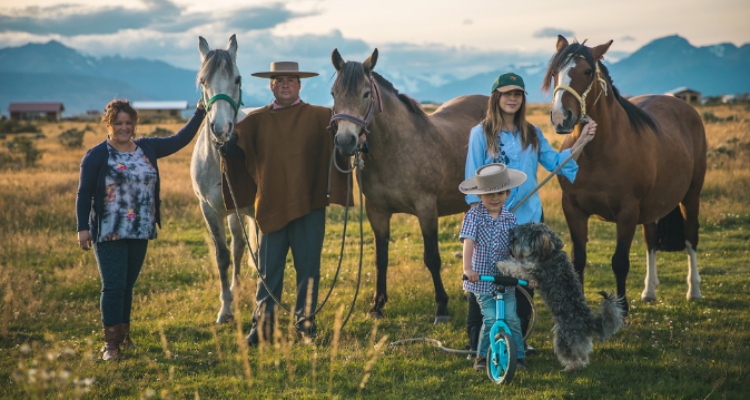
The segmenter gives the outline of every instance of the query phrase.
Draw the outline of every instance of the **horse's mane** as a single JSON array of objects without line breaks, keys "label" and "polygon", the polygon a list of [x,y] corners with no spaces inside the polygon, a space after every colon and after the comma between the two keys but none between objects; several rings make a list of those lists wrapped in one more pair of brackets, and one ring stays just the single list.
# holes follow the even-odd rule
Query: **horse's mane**
[{"label": "horse's mane", "polygon": [[234,63],[228,51],[220,49],[215,49],[209,51],[198,73],[196,81],[197,86],[201,85],[201,81],[214,74],[223,65],[227,76],[232,76],[234,69]]},{"label": "horse's mane", "polygon": [[640,131],[646,125],[658,133],[658,128],[654,120],[644,111],[640,108],[621,96],[619,90],[614,84],[607,67],[602,63],[594,60],[589,50],[584,43],[574,42],[562,48],[555,54],[551,58],[546,72],[544,77],[542,89],[548,93],[551,87],[551,82],[555,73],[569,63],[571,59],[578,57],[584,58],[593,68],[597,62],[603,75],[612,89],[612,93],[617,101],[624,109],[631,125],[635,128],[636,132]]},{"label": "horse's mane", "polygon": [[426,114],[417,101],[411,97],[405,94],[399,93],[399,91],[394,87],[392,83],[379,74],[373,71],[372,73],[376,81],[381,89],[383,88],[391,92],[398,97],[398,99],[410,109],[414,113],[422,116],[426,116]]},{"label": "horse's mane", "polygon": [[[338,71],[338,75],[333,85],[333,90],[345,90],[351,87],[355,87],[361,84],[364,80],[365,76],[362,64],[358,62],[349,61]],[[372,75],[378,85],[378,89],[381,91],[385,90],[393,94],[413,113],[422,116],[427,116],[417,101],[407,95],[399,93],[392,83],[379,74],[373,71]]]}]

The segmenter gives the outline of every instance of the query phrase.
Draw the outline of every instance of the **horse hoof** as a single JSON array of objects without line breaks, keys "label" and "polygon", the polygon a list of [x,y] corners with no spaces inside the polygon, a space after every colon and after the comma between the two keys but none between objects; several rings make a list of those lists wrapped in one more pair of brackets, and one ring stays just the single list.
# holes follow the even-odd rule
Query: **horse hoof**
[{"label": "horse hoof", "polygon": [[697,300],[702,300],[703,297],[702,297],[701,293],[698,293],[696,296],[695,294],[693,295],[689,294],[686,296],[688,301]]},{"label": "horse hoof", "polygon": [[450,322],[452,318],[450,315],[439,315],[437,316],[436,316],[434,321],[434,325],[438,325],[438,324]]},{"label": "horse hoof", "polygon": [[217,324],[221,324],[234,322],[234,316],[232,315],[220,315],[217,320]]},{"label": "horse hoof", "polygon": [[642,302],[650,302],[655,301],[658,299],[654,296],[642,296],[641,299]]},{"label": "horse hoof", "polygon": [[374,311],[372,310],[367,313],[367,316],[370,318],[379,320],[384,318],[384,316],[381,311]]}]

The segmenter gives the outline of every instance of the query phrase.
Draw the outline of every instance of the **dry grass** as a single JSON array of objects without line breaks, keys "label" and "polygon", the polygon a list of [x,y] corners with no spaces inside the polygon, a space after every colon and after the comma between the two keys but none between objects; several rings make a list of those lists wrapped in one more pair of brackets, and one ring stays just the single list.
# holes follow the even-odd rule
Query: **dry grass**
[{"label": "dry grass", "polygon": [[[97,361],[100,330],[98,303],[99,280],[94,256],[76,247],[75,204],[79,162],[84,153],[107,136],[100,126],[85,135],[83,149],[64,149],[55,138],[63,130],[86,127],[84,123],[63,122],[40,125],[46,137],[37,141],[44,154],[35,169],[0,170],[0,378],[1,398],[88,397],[220,397],[405,398],[497,395],[497,390],[462,360],[422,346],[405,347],[389,352],[383,349],[386,338],[438,337],[451,347],[463,347],[465,306],[460,293],[460,261],[451,255],[461,250],[457,238],[462,216],[440,219],[440,248],[443,255],[443,275],[454,321],[433,327],[434,293],[429,273],[422,263],[422,237],[414,216],[394,215],[391,234],[387,318],[377,325],[363,316],[375,293],[374,242],[369,226],[365,226],[362,286],[351,322],[341,330],[342,317],[349,307],[356,283],[359,243],[357,207],[350,210],[347,246],[339,280],[328,305],[319,317],[319,341],[304,347],[292,339],[285,314],[277,325],[283,338],[277,345],[246,350],[238,340],[249,328],[255,290],[255,272],[248,266],[242,271],[234,305],[236,324],[213,326],[219,306],[218,274],[188,174],[192,145],[159,162],[162,177],[163,229],[152,243],[135,292],[133,334],[140,348],[115,365]],[[551,354],[548,315],[543,314],[535,340],[540,353],[532,368],[503,390],[509,395],[536,398],[585,397],[704,398],[710,394],[729,397],[739,392],[739,380],[746,379],[750,354],[748,334],[747,270],[750,215],[750,117],[745,105],[699,108],[701,114],[709,112],[715,117],[706,126],[709,145],[709,168],[702,198],[701,217],[703,253],[699,255],[705,302],[684,302],[684,254],[662,256],[660,301],[650,305],[631,303],[631,326],[613,343],[598,347],[592,368],[573,378],[558,375],[559,366]],[[593,221],[587,297],[594,298],[597,290],[614,286],[609,262],[613,249],[613,225]],[[322,266],[321,294],[327,293],[338,259],[344,209],[330,206]],[[567,237],[567,231],[560,207],[560,190],[555,178],[540,191],[548,223]],[[530,106],[530,121],[540,126],[554,148],[563,142],[550,128],[545,105]],[[631,290],[638,290],[645,263],[642,244],[637,238],[632,251]],[[287,305],[294,299],[294,285],[287,284],[282,298]],[[158,125],[176,132],[181,123]],[[288,268],[285,281],[294,282],[293,268]],[[328,373],[328,384],[320,384],[321,373]]]}]

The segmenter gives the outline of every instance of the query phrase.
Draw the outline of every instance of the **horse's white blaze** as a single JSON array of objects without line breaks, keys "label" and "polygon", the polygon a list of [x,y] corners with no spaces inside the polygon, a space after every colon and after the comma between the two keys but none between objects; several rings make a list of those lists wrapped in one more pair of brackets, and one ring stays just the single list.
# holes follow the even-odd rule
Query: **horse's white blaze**
[{"label": "horse's white blaze", "polygon": [[656,249],[650,249],[646,255],[646,264],[647,262],[646,276],[644,281],[645,287],[641,295],[641,301],[652,301],[657,299],[655,291],[658,287],[659,283],[656,267]]},{"label": "horse's white blaze", "polygon": [[[551,120],[554,126],[560,125],[564,122],[565,116],[562,101],[564,90],[562,90],[555,92],[551,111]],[[556,80],[558,85],[562,84],[570,86],[572,80],[568,73],[574,65],[573,63],[569,63],[559,72]]]},{"label": "horse's white blaze", "polygon": [[700,285],[701,279],[698,271],[697,262],[697,255],[690,242],[686,240],[688,267],[688,277],[687,275],[688,291],[686,297],[689,300],[703,299],[700,290]]}]

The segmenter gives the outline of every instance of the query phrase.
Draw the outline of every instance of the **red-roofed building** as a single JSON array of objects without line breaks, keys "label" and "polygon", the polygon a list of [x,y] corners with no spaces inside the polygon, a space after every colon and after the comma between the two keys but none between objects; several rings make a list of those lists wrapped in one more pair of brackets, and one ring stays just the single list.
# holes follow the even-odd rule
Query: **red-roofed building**
[{"label": "red-roofed building", "polygon": [[60,121],[62,117],[62,113],[64,109],[63,103],[59,102],[31,102],[27,103],[10,103],[8,109],[11,119],[16,120],[34,120],[45,119],[49,121]]}]

